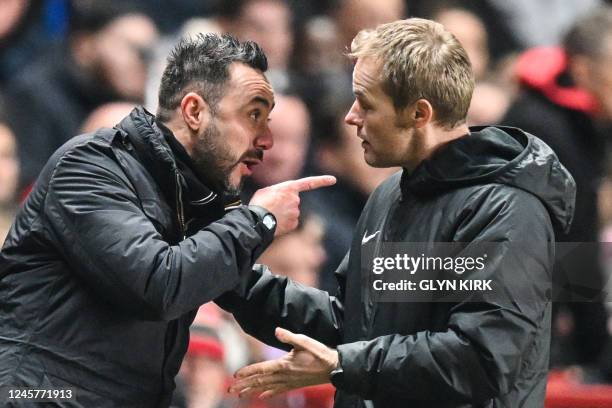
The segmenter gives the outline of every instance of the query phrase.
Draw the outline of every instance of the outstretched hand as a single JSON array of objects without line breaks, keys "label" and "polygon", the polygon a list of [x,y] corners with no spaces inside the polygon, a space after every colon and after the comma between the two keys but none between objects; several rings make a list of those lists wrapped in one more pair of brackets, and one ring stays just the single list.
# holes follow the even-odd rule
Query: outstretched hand
[{"label": "outstretched hand", "polygon": [[330,186],[336,183],[336,178],[332,176],[327,175],[321,176],[306,177],[296,180],[292,180],[273,185],[256,191],[250,202],[251,205],[257,205],[269,210],[277,219],[276,236],[279,236],[291,231],[298,226],[300,210],[299,209],[300,200],[299,193],[316,189],[323,187]]},{"label": "outstretched hand", "polygon": [[280,359],[263,362],[244,367],[235,373],[236,380],[228,391],[238,393],[240,397],[257,394],[261,394],[259,398],[268,398],[290,390],[307,386],[328,383],[330,382],[330,373],[338,366],[338,354],[336,350],[329,348],[323,344],[311,338],[301,334],[296,334],[278,327],[274,333],[279,341],[293,346],[292,350]]}]

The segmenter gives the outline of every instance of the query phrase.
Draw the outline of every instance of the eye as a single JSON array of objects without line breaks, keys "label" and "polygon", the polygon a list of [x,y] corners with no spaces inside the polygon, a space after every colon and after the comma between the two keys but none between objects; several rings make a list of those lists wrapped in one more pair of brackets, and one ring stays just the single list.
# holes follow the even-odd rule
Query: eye
[{"label": "eye", "polygon": [[253,121],[258,122],[261,117],[261,111],[259,110],[255,110],[250,113],[250,117]]},{"label": "eye", "polygon": [[370,108],[368,104],[367,104],[363,101],[358,99],[358,102],[360,107],[363,112],[367,112]]}]

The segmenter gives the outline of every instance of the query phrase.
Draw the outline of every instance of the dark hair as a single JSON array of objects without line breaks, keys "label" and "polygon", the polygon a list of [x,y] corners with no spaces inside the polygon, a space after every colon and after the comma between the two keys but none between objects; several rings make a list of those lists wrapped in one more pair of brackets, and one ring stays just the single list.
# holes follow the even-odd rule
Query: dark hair
[{"label": "dark hair", "polygon": [[606,42],[612,34],[612,6],[605,5],[597,8],[577,21],[568,32],[565,37],[563,43],[564,48],[569,56],[581,55],[592,58],[597,58],[602,56],[603,48]]},{"label": "dark hair", "polygon": [[159,92],[157,117],[162,121],[169,120],[173,112],[179,105],[183,97],[189,92],[196,92],[207,102],[213,112],[217,104],[223,95],[224,86],[229,78],[229,68],[232,63],[237,62],[243,63],[262,72],[266,71],[268,67],[267,59],[262,49],[255,42],[249,41],[241,42],[229,34],[219,35],[211,33],[208,33],[182,39],[175,47],[168,58],[167,65],[162,76]]}]

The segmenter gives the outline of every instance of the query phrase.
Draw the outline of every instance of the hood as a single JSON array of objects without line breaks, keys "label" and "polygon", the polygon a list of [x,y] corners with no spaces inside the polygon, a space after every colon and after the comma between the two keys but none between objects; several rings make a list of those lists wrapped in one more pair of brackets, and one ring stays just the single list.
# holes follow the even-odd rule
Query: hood
[{"label": "hood", "polygon": [[470,134],[450,142],[441,148],[429,159],[423,162],[409,175],[405,170],[402,179],[402,190],[408,190],[417,195],[434,194],[463,187],[495,183],[508,185],[531,193],[543,202],[556,226],[568,232],[573,217],[576,188],[575,183],[571,175],[559,161],[552,149],[538,138],[519,129],[507,127],[471,127]]},{"label": "hood", "polygon": [[588,92],[573,85],[567,72],[567,56],[563,49],[556,47],[540,47],[528,50],[519,56],[516,63],[516,76],[522,86],[536,91],[555,104],[570,109],[593,115],[599,111],[599,104],[594,96]]}]

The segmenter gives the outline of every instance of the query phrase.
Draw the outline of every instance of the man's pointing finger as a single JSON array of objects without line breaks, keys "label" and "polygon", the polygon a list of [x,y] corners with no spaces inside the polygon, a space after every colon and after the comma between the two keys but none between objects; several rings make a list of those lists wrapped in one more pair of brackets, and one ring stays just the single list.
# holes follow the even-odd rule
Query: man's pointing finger
[{"label": "man's pointing finger", "polygon": [[325,175],[323,176],[317,176],[307,177],[292,181],[288,182],[287,183],[298,192],[308,191],[316,189],[333,185],[337,182],[335,176]]}]

